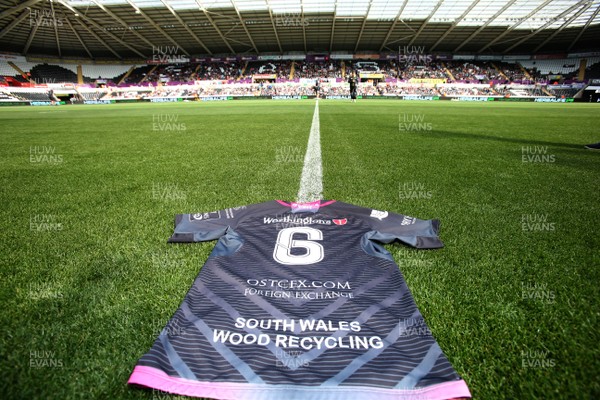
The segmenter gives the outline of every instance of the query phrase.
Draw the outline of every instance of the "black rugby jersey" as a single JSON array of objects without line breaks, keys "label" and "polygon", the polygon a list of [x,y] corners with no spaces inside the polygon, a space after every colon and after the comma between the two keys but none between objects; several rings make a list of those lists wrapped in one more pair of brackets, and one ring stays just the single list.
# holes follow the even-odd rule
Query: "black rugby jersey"
[{"label": "black rugby jersey", "polygon": [[402,275],[391,255],[381,244],[397,241],[419,249],[444,247],[438,236],[439,222],[361,207],[341,202],[323,200],[310,203],[292,203],[274,201],[204,213],[177,215],[171,243],[219,240],[181,305],[148,352],[138,362],[128,383],[183,395],[234,400],[278,400],[285,399],[346,400],[350,399],[371,400],[429,400],[471,397],[466,384],[456,373],[426,326]]}]

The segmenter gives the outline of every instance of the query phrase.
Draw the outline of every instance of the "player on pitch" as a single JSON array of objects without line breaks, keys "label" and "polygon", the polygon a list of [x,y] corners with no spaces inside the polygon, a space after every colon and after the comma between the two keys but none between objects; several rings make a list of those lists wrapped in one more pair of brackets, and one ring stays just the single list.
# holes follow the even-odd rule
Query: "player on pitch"
[{"label": "player on pitch", "polygon": [[350,76],[348,80],[349,86],[350,84],[350,91],[351,101],[355,103],[357,98],[358,80],[356,76],[356,73],[353,71]]}]

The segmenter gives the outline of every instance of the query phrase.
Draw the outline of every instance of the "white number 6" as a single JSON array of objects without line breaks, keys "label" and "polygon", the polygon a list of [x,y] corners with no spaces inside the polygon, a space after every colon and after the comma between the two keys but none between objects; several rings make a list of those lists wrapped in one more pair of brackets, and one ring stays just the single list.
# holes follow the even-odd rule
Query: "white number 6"
[{"label": "white number 6", "polygon": [[[316,263],[322,261],[324,257],[324,252],[323,245],[314,241],[319,241],[323,239],[323,235],[321,231],[317,229],[309,227],[292,227],[281,230],[278,235],[273,255],[274,260],[285,265],[307,265]],[[293,235],[297,233],[307,234],[307,240],[295,240]],[[292,248],[302,248],[307,251],[303,254],[291,254]]]}]

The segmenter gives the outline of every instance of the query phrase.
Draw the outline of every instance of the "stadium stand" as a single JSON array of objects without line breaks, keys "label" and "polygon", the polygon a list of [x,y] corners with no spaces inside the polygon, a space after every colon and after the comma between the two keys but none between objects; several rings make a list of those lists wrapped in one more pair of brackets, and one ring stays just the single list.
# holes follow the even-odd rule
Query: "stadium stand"
[{"label": "stadium stand", "polygon": [[4,61],[0,61],[0,76],[7,78],[12,81],[16,81],[20,83],[26,83],[29,81],[26,79],[22,76],[11,66],[6,62]]},{"label": "stadium stand", "polygon": [[573,97],[583,88],[579,87],[569,87],[571,86],[565,87],[561,86],[559,87],[555,87],[551,85],[548,85],[546,89],[548,92],[559,98],[566,98]]},{"label": "stadium stand", "polygon": [[197,80],[233,80],[237,79],[241,76],[242,66],[239,62],[234,62],[220,63],[212,62],[202,63],[195,66],[197,70],[195,78]]},{"label": "stadium stand", "polygon": [[[275,75],[277,79],[286,79],[290,77],[292,62],[270,61],[268,62],[250,62],[246,67],[243,77],[246,78],[251,78],[256,75]],[[220,78],[216,79],[234,79],[240,75],[235,75],[237,71],[235,71],[230,66],[228,71],[221,71]],[[218,72],[222,67],[217,66],[212,69]]]},{"label": "stadium stand", "polygon": [[379,66],[379,62],[375,61],[356,61],[353,65],[353,69],[358,72],[361,73],[380,73],[382,72]]},{"label": "stadium stand", "polygon": [[77,83],[77,73],[76,66],[67,64],[63,66],[55,65],[50,65],[45,63],[43,64],[38,64],[29,70],[31,78],[37,83]]},{"label": "stadium stand", "polygon": [[[192,99],[215,96],[312,96],[315,78],[322,80],[322,96],[349,96],[347,78],[352,71],[360,75],[359,93],[364,96],[511,97],[542,97],[571,98],[580,92],[584,86],[571,84],[579,73],[580,59],[487,61],[475,60],[429,60],[425,63],[407,63],[404,59],[394,60],[327,60],[316,62],[284,60],[260,61],[208,61],[158,65],[138,64],[97,64],[81,65],[84,85],[77,85],[77,64],[37,63],[22,61],[15,63],[32,79],[33,85],[5,61],[0,61],[0,74],[6,78],[0,84],[7,87],[7,96],[11,96],[11,87],[31,86],[31,90],[14,94],[13,97],[25,101],[48,101],[46,84],[66,83],[71,90],[61,95],[75,103],[94,100],[187,98]],[[600,75],[600,57],[587,59],[586,79]],[[553,75],[555,71],[569,71],[570,75],[563,75],[560,82],[548,81],[548,74]],[[98,80],[116,90],[107,92],[95,86]],[[43,86],[34,91],[33,84]],[[131,73],[121,82],[131,68]]]},{"label": "stadium stand", "polygon": [[399,71],[397,75],[399,79],[403,80],[418,79],[448,79],[448,75],[445,73],[443,65],[440,63],[434,63],[427,65],[414,65],[410,64],[399,67]]},{"label": "stadium stand", "polygon": [[392,95],[390,94],[401,95],[411,95],[426,96],[439,95],[438,90],[434,87],[421,85],[417,86],[399,85],[386,85],[386,90],[385,94]]},{"label": "stadium stand", "polygon": [[342,78],[342,70],[341,63],[337,61],[330,61],[328,62],[319,62],[313,63],[301,62],[297,62],[295,68],[294,78],[305,78],[309,79],[322,78]]},{"label": "stadium stand", "polygon": [[494,64],[499,71],[501,71],[502,80],[505,82],[516,82],[533,81],[537,79],[541,78],[541,74],[535,69],[528,69],[524,67],[520,62],[513,63],[503,62],[495,62]]},{"label": "stadium stand", "polygon": [[0,89],[0,102],[9,102],[18,101],[19,99],[10,93],[5,91],[1,88]]},{"label": "stadium stand", "polygon": [[50,101],[50,99],[47,91],[43,92],[35,91],[21,91],[17,93],[19,94],[13,93],[12,94],[21,100],[32,101]]},{"label": "stadium stand", "polygon": [[[180,64],[150,65],[137,65],[126,79],[125,84],[136,84],[142,81],[156,83],[186,83],[201,80],[228,80],[251,79],[256,75],[274,74],[278,80],[329,78],[343,78],[353,71],[366,74],[373,73],[383,74],[386,79],[398,79],[406,81],[413,79],[444,79],[461,83],[513,82],[531,81],[545,78],[549,75],[562,74],[572,74],[579,69],[580,59],[565,59],[563,60],[527,60],[511,62],[453,61],[435,61],[425,64],[416,64],[393,61],[365,61],[347,62],[333,61],[311,63],[302,61],[271,61],[267,62],[253,61],[244,66],[242,62],[211,62]],[[32,78],[37,81],[77,83],[77,64],[56,64],[20,62],[20,68],[26,73],[30,73]],[[94,83],[98,78],[116,83],[130,69],[132,65],[88,65],[82,64],[82,71],[85,83]],[[23,78],[9,65],[2,61],[0,65],[0,75]],[[589,70],[600,58],[590,58],[587,65]]]},{"label": "stadium stand", "polygon": [[528,79],[526,72],[523,71],[518,64],[510,64],[499,62],[483,62],[479,61],[465,62],[452,61],[446,63],[447,69],[451,75],[450,77],[459,82],[480,83],[484,83],[492,81],[509,82],[522,81]]},{"label": "stadium stand", "polygon": [[153,69],[158,68],[158,66],[147,65],[143,65],[135,68],[130,75],[125,78],[124,84],[139,84],[150,74]]},{"label": "stadium stand", "polygon": [[439,88],[440,94],[444,96],[493,96],[498,94],[492,88],[488,86],[473,87],[475,86],[447,86],[445,85]]},{"label": "stadium stand", "polygon": [[547,75],[562,74],[569,74],[576,71],[579,67],[579,59],[552,59],[550,60],[529,60],[519,61],[520,64],[529,70],[536,70],[543,76]]},{"label": "stadium stand", "polygon": [[11,76],[15,75],[16,72],[8,63],[4,61],[0,61],[0,75],[5,76]]},{"label": "stadium stand", "polygon": [[83,98],[80,100],[97,100],[104,96],[104,93],[95,92],[79,91],[78,90],[78,94]]},{"label": "stadium stand", "polygon": [[475,65],[476,64],[469,62],[465,62],[454,61],[450,62],[447,62],[446,65],[455,81],[468,82],[478,82],[486,79],[480,79],[475,76],[481,73],[480,76],[484,76],[480,70],[479,66]]},{"label": "stadium stand", "polygon": [[399,67],[398,63],[394,60],[390,60],[388,61],[384,61],[379,63],[380,70],[386,77],[393,78],[398,78],[399,76]]},{"label": "stadium stand", "polygon": [[596,61],[596,62],[590,66],[588,62],[588,66],[585,71],[585,80],[596,79],[600,79],[600,61]]},{"label": "stadium stand", "polygon": [[19,61],[18,61],[17,61],[13,63],[15,65],[24,72],[26,73],[28,72],[34,67],[39,64],[41,63],[37,62]]},{"label": "stadium stand", "polygon": [[111,80],[126,73],[132,65],[112,65],[92,64],[86,65],[85,63],[82,67],[82,73],[84,77],[91,82],[95,81],[97,79],[102,79]]}]

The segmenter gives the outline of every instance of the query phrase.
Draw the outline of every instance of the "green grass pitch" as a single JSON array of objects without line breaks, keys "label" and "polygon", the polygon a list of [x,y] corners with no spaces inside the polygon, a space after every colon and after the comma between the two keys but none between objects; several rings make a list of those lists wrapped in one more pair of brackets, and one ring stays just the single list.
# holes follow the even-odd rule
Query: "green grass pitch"
[{"label": "green grass pitch", "polygon": [[[0,108],[0,297],[2,308],[0,316],[0,396],[4,399],[66,399],[75,398],[122,399],[177,398],[163,393],[126,387],[126,382],[138,358],[147,351],[183,298],[215,243],[168,246],[175,213],[208,211],[274,199],[296,199],[315,102],[311,100],[282,102],[258,100],[232,102]],[[600,288],[600,152],[585,150],[582,145],[600,141],[600,109],[594,104],[474,103],[372,100],[355,103],[323,100],[319,101],[324,178],[324,198],[441,221],[441,234],[445,249],[421,252],[398,245],[389,246],[434,336],[460,375],[466,380],[475,399],[588,399],[600,397]]]}]

